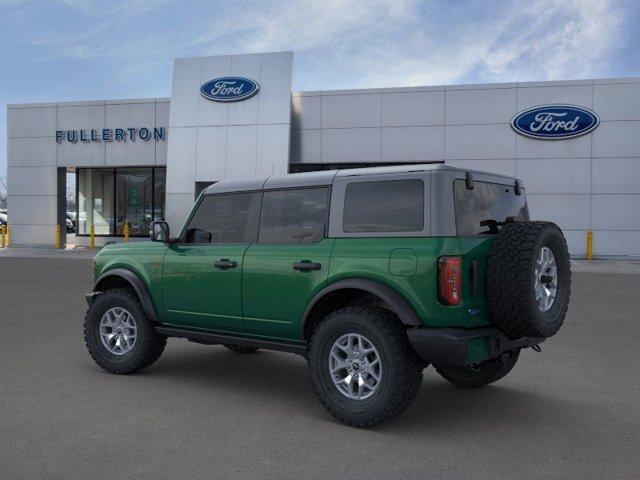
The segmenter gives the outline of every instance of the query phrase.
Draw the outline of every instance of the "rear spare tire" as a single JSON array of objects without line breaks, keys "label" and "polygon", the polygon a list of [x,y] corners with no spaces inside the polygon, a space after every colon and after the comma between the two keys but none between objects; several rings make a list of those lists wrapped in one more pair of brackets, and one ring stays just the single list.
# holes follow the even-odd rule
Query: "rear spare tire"
[{"label": "rear spare tire", "polygon": [[495,325],[511,338],[530,337],[550,337],[558,331],[563,322],[567,312],[570,295],[571,278],[569,254],[565,238],[559,227],[552,222],[515,222],[504,225],[492,243],[487,260],[486,293],[490,314]]}]

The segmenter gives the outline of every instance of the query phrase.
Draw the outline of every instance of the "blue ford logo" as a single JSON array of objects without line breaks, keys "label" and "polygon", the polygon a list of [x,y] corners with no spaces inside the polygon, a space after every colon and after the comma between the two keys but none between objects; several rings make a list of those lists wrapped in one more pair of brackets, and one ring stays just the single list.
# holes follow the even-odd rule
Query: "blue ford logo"
[{"label": "blue ford logo", "polygon": [[221,102],[232,102],[244,100],[253,96],[258,92],[260,87],[257,82],[248,78],[238,77],[221,77],[209,81],[202,85],[200,90],[202,95],[209,100]]},{"label": "blue ford logo", "polygon": [[532,108],[519,113],[511,121],[512,128],[518,133],[524,136],[536,139],[558,140],[577,137],[593,131],[599,125],[599,118],[594,112],[582,107],[566,105],[546,105]]}]

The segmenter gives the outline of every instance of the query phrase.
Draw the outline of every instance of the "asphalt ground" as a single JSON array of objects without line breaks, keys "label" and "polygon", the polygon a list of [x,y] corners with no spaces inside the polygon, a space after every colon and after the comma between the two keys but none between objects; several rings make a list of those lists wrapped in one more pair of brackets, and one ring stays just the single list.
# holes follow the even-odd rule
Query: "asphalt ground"
[{"label": "asphalt ground", "polygon": [[540,354],[527,349],[510,375],[494,385],[475,391],[460,390],[444,381],[429,367],[421,391],[410,409],[396,419],[366,431],[339,425],[324,411],[311,390],[304,359],[290,354],[263,351],[249,355],[236,354],[220,346],[204,346],[173,339],[158,363],[137,375],[118,376],[105,373],[88,357],[81,334],[85,306],[83,294],[91,288],[91,261],[79,258],[2,258],[0,265],[0,479],[127,479],[201,478],[312,479],[523,479],[564,478],[587,479],[640,478],[640,308],[638,274],[574,273],[573,296],[569,314],[561,333],[544,343]]}]

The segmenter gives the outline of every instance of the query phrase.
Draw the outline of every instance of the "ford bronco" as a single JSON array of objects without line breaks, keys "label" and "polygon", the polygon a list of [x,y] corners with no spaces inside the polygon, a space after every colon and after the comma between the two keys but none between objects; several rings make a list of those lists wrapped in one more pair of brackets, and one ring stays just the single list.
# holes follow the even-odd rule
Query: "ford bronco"
[{"label": "ford bronco", "polygon": [[567,313],[571,275],[567,244],[561,231],[554,223],[529,220],[525,188],[519,179],[438,164],[314,172],[251,180],[223,181],[213,184],[200,195],[178,234],[173,238],[165,221],[152,222],[150,242],[109,244],[94,258],[95,282],[84,324],[85,344],[96,363],[113,374],[129,374],[148,367],[160,357],[170,336],[205,344],[220,344],[241,355],[268,348],[303,355],[308,361],[311,383],[319,400],[332,415],[348,425],[364,427],[379,423],[406,410],[422,384],[423,370],[430,365],[446,380],[462,388],[482,387],[506,376],[514,367],[523,348],[539,349],[539,344],[559,330]]}]

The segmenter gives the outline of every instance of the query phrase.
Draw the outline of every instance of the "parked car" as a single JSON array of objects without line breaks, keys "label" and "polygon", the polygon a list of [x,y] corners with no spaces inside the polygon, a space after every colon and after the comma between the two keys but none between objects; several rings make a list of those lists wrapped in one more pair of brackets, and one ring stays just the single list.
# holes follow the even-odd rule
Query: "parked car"
[{"label": "parked car", "polygon": [[243,355],[263,348],[302,354],[308,361],[312,386],[324,407],[344,424],[368,427],[403,412],[412,402],[421,386],[424,369],[431,364],[444,379],[462,388],[481,387],[501,379],[515,367],[522,349],[534,348],[560,329],[568,308],[571,275],[567,245],[561,230],[552,222],[530,221],[524,186],[519,179],[481,172],[471,172],[443,165],[386,167],[297,174],[263,180],[223,181],[208,187],[199,197],[182,230],[173,238],[166,222],[153,222],[150,242],[107,245],[95,258],[95,282],[84,324],[85,345],[98,365],[115,374],[132,373],[152,365],[161,355],[170,336],[205,344],[220,344]]},{"label": "parked car", "polygon": [[0,225],[6,225],[7,223],[7,213],[5,212],[0,212]]}]

